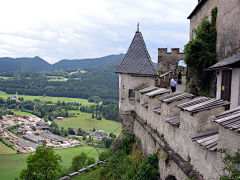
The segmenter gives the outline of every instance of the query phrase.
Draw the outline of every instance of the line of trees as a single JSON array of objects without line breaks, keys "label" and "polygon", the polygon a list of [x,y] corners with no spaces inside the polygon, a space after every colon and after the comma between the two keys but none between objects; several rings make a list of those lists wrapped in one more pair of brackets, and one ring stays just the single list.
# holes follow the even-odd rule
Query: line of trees
[{"label": "line of trees", "polygon": [[92,118],[97,118],[97,120],[101,120],[103,116],[105,119],[112,120],[117,120],[117,118],[119,115],[119,108],[118,104],[99,105],[97,104],[98,105],[82,106],[80,107],[80,111],[93,114],[92,115]]}]

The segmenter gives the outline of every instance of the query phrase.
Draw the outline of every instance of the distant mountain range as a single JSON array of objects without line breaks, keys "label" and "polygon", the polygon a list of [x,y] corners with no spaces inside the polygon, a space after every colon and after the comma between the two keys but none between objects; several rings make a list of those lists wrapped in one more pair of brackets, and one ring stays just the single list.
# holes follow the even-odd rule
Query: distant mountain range
[{"label": "distant mountain range", "polygon": [[[89,67],[99,66],[103,66],[107,64],[115,61],[122,60],[125,55],[126,54],[120,54],[118,55],[111,55],[99,58],[85,59],[78,59],[72,60],[64,59],[52,65],[47,62],[43,59],[37,56],[33,58],[27,58],[29,57],[23,58],[16,58],[4,57],[0,58],[0,73],[4,72],[15,71],[23,71],[27,70],[38,71],[43,71],[50,72],[54,70],[69,69],[79,69]],[[154,63],[155,67],[158,66],[156,65],[158,64]]]}]

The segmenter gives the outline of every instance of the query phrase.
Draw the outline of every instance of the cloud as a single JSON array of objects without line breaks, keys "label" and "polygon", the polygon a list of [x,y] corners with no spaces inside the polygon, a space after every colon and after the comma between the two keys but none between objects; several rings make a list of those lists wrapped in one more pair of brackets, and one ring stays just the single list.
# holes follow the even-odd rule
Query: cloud
[{"label": "cloud", "polygon": [[64,38],[60,38],[59,37],[58,42],[64,44],[68,44],[70,42],[66,39]]},{"label": "cloud", "polygon": [[17,57],[25,57],[39,55],[51,63],[61,59],[73,59],[94,58],[111,54],[126,53],[137,28],[137,22],[140,22],[140,30],[142,33],[151,57],[157,60],[157,47],[177,47],[182,48],[187,43],[189,34],[189,20],[186,19],[198,2],[190,0],[170,0],[166,1],[152,0],[116,0],[112,1],[102,0],[93,0],[85,1],[81,0],[61,1],[53,0],[49,1],[45,0],[39,1],[24,0],[20,1],[16,0],[4,1],[0,4],[4,7],[0,12],[0,17],[5,17],[0,19],[1,24],[0,33],[0,50],[4,56],[7,55]]},{"label": "cloud", "polygon": [[26,51],[33,53],[38,53],[42,51],[38,48],[30,48]]},{"label": "cloud", "polygon": [[44,30],[42,34],[45,41],[46,40],[50,40],[56,37],[58,33],[48,30]]}]

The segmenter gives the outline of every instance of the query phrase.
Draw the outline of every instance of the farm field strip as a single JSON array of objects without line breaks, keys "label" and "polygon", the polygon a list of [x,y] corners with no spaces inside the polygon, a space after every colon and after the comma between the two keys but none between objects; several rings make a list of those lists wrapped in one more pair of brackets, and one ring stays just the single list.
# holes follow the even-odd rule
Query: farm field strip
[{"label": "farm field strip", "polygon": [[11,110],[15,115],[34,115],[32,114],[27,112],[19,111],[21,110],[17,111]]},{"label": "farm field strip", "polygon": [[0,76],[0,78],[5,79],[14,78],[12,77],[8,77]]}]

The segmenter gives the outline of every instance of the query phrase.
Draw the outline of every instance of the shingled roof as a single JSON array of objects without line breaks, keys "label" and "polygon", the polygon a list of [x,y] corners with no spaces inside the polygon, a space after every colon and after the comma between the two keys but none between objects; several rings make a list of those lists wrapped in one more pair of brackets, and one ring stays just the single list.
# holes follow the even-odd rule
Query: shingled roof
[{"label": "shingled roof", "polygon": [[119,65],[116,71],[114,72],[119,73],[135,74],[148,75],[159,75],[155,68],[147,50],[144,40],[140,31],[136,31],[135,35],[129,48],[125,56]]},{"label": "shingled roof", "polygon": [[229,68],[232,64],[237,63],[239,63],[240,59],[240,53],[237,54],[232,56],[221,61],[217,63],[212,66],[211,66],[204,71],[211,71],[217,69],[225,68]]}]

